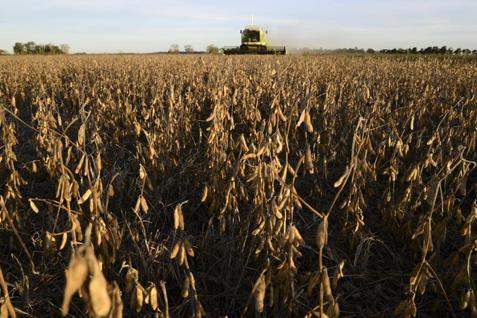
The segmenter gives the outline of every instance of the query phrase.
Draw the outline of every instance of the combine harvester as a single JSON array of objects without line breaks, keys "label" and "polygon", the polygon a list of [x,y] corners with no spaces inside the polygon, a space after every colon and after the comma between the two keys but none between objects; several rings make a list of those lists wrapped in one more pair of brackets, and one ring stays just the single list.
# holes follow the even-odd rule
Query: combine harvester
[{"label": "combine harvester", "polygon": [[264,54],[279,55],[283,55],[287,54],[286,47],[284,46],[272,46],[266,37],[269,31],[265,31],[255,25],[251,25],[240,31],[241,35],[241,45],[237,47],[223,47],[223,53],[227,55],[248,54]]}]

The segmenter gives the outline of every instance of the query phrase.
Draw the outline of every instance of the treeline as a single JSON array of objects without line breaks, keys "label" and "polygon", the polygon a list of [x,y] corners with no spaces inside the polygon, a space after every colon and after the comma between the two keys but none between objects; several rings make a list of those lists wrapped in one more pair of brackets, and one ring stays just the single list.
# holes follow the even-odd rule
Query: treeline
[{"label": "treeline", "polygon": [[407,49],[384,49],[379,51],[380,53],[389,54],[443,54],[464,55],[468,55],[472,54],[477,55],[477,50],[463,49],[459,48],[455,49],[445,46],[439,47],[436,46],[432,47],[423,48],[419,49],[415,47]]},{"label": "treeline", "polygon": [[14,54],[22,55],[23,54],[34,54],[38,55],[49,54],[69,54],[69,45],[65,44],[58,45],[50,44],[37,44],[31,41],[24,43],[18,42],[14,44],[13,50]]},{"label": "treeline", "polygon": [[308,54],[340,53],[359,54],[366,54],[364,53],[373,54],[377,53],[384,54],[421,54],[426,55],[430,54],[453,55],[477,55],[477,50],[463,49],[459,48],[455,49],[445,46],[439,47],[435,46],[433,47],[421,48],[419,49],[416,47],[406,49],[398,48],[377,50],[370,48],[369,49],[357,48],[325,49],[320,48],[318,49],[314,49],[304,48],[296,50],[295,53]]}]

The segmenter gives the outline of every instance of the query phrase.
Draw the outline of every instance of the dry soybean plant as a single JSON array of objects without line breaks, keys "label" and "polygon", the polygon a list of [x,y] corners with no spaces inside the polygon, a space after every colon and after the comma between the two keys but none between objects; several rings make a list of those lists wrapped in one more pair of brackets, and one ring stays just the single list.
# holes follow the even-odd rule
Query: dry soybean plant
[{"label": "dry soybean plant", "polygon": [[476,273],[477,263],[477,59],[457,57],[327,56],[309,57],[95,55],[91,56],[0,57],[0,317],[32,316],[155,317],[253,316],[274,317],[477,317]]}]

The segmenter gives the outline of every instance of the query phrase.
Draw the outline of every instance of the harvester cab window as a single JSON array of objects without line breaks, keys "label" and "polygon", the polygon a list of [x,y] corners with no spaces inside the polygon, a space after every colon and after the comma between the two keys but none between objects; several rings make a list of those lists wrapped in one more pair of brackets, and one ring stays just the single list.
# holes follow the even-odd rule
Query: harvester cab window
[{"label": "harvester cab window", "polygon": [[244,35],[247,41],[252,42],[259,42],[260,40],[259,31],[255,31],[247,30],[244,33]]}]

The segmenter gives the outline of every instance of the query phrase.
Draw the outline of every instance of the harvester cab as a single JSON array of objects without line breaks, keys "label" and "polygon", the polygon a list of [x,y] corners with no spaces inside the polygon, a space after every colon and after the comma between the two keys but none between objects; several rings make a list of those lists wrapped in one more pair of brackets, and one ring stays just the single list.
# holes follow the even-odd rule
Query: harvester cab
[{"label": "harvester cab", "polygon": [[238,47],[225,47],[223,50],[225,54],[282,54],[286,54],[286,48],[283,46],[272,46],[267,38],[268,32],[254,25],[251,25],[240,31],[241,35],[241,45]]},{"label": "harvester cab", "polygon": [[267,41],[266,37],[267,31],[264,31],[257,27],[251,26],[240,31],[241,35],[241,45],[258,46],[267,46]]}]

